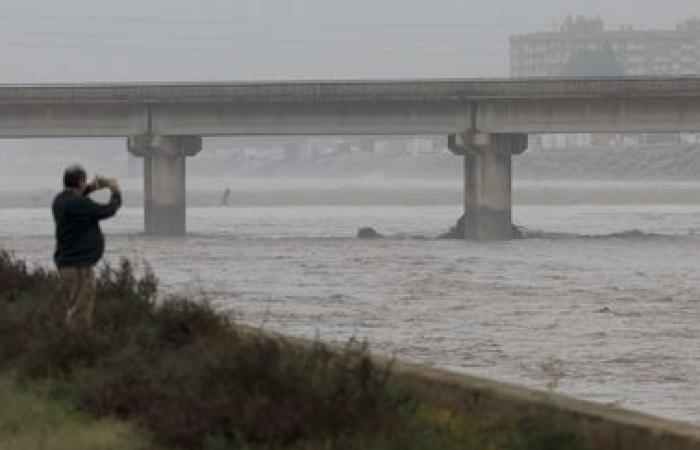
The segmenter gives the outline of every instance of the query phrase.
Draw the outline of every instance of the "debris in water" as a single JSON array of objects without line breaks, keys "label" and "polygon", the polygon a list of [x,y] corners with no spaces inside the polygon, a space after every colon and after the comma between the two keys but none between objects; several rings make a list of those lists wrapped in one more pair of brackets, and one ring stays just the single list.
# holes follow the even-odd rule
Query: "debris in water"
[{"label": "debris in water", "polygon": [[357,234],[357,237],[361,239],[369,239],[384,238],[385,236],[377,232],[374,228],[370,227],[362,227],[364,228],[360,228]]}]

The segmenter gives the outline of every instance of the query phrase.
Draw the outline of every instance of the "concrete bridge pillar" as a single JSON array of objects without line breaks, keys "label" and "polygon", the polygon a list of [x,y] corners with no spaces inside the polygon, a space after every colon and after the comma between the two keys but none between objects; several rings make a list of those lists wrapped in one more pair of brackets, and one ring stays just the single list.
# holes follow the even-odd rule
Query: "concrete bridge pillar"
[{"label": "concrete bridge pillar", "polygon": [[202,149],[202,138],[197,136],[163,136],[144,135],[129,137],[128,142],[129,153],[144,158],[144,188],[145,232],[150,235],[167,236],[175,236],[184,235],[186,231],[186,189],[185,185],[186,157],[195,155]]},{"label": "concrete bridge pillar", "polygon": [[453,153],[464,156],[464,178],[465,238],[479,240],[506,240],[512,238],[512,184],[511,161],[513,154],[520,154],[527,148],[528,138],[526,134],[501,134],[461,133],[449,136],[449,148]]}]

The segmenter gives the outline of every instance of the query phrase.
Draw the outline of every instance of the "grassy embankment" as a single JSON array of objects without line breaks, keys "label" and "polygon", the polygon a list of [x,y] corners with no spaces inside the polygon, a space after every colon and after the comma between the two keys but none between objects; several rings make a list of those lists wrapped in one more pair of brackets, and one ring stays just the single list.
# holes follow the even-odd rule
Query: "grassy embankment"
[{"label": "grassy embankment", "polygon": [[[155,301],[157,281],[150,271],[138,279],[126,260],[117,268],[104,267],[99,275],[95,331],[88,337],[68,333],[62,324],[65,310],[55,273],[31,268],[0,251],[0,411],[0,448],[110,448],[203,449],[407,450],[439,449],[482,450],[574,450],[588,448],[571,426],[549,417],[527,417],[514,421],[468,417],[444,407],[428,403],[402,387],[401,380],[391,376],[390,367],[377,366],[363,344],[351,340],[338,352],[318,343],[307,347],[238,326],[206,305],[175,297]],[[12,445],[19,439],[28,439],[27,445]]]},{"label": "grassy embankment", "polygon": [[54,450],[147,450],[148,440],[132,426],[125,423],[107,419],[97,420],[77,411],[75,407],[64,400],[57,399],[44,389],[37,387],[27,388],[5,376],[0,378],[0,450],[31,450],[35,449]]}]

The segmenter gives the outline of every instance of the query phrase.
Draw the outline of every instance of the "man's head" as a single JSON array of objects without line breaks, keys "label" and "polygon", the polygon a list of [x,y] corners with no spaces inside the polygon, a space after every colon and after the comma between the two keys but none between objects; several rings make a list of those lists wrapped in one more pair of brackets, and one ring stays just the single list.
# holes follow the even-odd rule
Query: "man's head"
[{"label": "man's head", "polygon": [[85,189],[87,182],[87,176],[85,170],[79,165],[72,165],[65,169],[63,180],[64,188],[74,190],[82,193]]}]

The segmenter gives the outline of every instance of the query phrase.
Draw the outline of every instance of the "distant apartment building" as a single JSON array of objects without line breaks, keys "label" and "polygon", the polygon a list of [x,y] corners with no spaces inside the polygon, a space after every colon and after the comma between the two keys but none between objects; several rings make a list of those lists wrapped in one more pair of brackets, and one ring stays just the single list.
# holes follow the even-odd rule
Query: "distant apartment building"
[{"label": "distant apartment building", "polygon": [[678,75],[700,74],[700,19],[696,18],[684,22],[669,30],[637,30],[629,26],[618,30],[606,30],[601,18],[568,17],[556,31],[516,35],[510,38],[510,64],[512,77],[530,77],[574,75]]},{"label": "distant apartment building", "polygon": [[[665,75],[700,75],[700,19],[694,18],[679,24],[672,30],[638,30],[631,27],[624,27],[618,30],[606,30],[600,18],[579,17],[569,17],[554,31],[515,35],[510,38],[510,58],[511,76],[515,78],[533,77],[584,76]],[[531,143],[536,146],[581,146],[610,147],[643,145],[664,146],[697,145],[698,135],[682,134],[642,134],[638,135],[552,135],[532,136]]]}]

